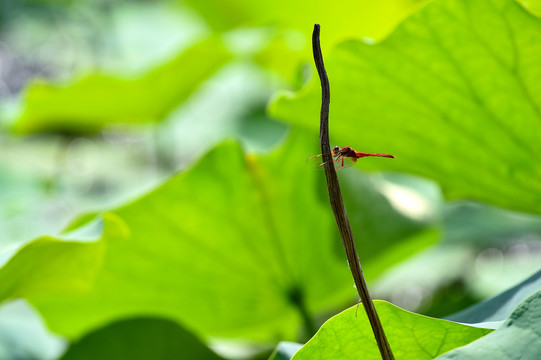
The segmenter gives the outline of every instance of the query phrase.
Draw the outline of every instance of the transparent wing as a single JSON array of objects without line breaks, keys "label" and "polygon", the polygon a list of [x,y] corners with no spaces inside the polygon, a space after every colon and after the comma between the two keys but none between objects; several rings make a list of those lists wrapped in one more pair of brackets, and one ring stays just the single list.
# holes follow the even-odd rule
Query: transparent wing
[{"label": "transparent wing", "polygon": [[306,160],[306,164],[312,168],[316,169],[317,170],[323,170],[324,167],[322,154],[318,154],[310,157]]},{"label": "transparent wing", "polygon": [[[312,156],[306,160],[307,165],[317,170],[324,171],[324,166],[322,154]],[[341,156],[340,158],[331,160],[333,164],[337,170],[351,166],[356,162],[352,158],[348,157],[342,158]],[[343,158],[343,164],[341,163]]]}]

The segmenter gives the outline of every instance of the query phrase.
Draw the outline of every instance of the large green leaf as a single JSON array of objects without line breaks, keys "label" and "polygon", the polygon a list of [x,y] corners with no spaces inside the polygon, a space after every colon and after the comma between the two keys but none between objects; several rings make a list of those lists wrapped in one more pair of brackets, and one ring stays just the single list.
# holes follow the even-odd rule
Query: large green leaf
[{"label": "large green leaf", "polygon": [[541,358],[541,291],[530,297],[519,305],[511,314],[507,319],[497,330],[490,334],[461,348],[452,351],[437,358],[439,359],[458,359],[462,360],[477,359],[506,359],[535,360]]},{"label": "large green leaf", "polygon": [[158,318],[132,318],[113,323],[90,333],[70,346],[67,352],[62,356],[61,360],[124,359],[142,360],[153,359],[182,359],[221,360],[225,359],[216,354],[192,334],[172,321]]},{"label": "large green leaf", "polygon": [[[469,343],[488,333],[492,330],[468,326],[440,319],[431,318],[405,311],[389,303],[376,300],[375,305],[394,355],[396,359],[431,359],[452,349]],[[327,321],[313,338],[302,348],[291,358],[295,360],[310,359],[382,359],[380,354],[367,317],[362,308],[357,311],[356,307],[352,307]]]},{"label": "large green leaf", "polygon": [[229,53],[218,38],[211,37],[194,45],[166,63],[137,78],[128,79],[93,73],[68,84],[52,84],[35,81],[27,88],[24,101],[24,110],[13,126],[13,131],[24,134],[54,131],[84,134],[99,131],[105,125],[111,123],[135,123],[160,121],[170,111],[191,94],[199,84],[231,58]]},{"label": "large green leaf", "polygon": [[[541,208],[541,169],[538,165],[541,149],[536,145],[541,129],[541,21],[526,11],[513,0],[436,0],[404,21],[383,43],[372,45],[356,41],[343,42],[326,60],[331,86],[331,135],[339,145],[350,145],[360,151],[393,153],[399,159],[381,162],[374,159],[363,159],[364,166],[415,173],[438,181],[449,198],[474,198],[504,207],[539,213]],[[314,129],[319,123],[320,90],[314,79],[311,86],[294,95],[282,95],[271,107],[271,113],[276,117]]]},{"label": "large green leaf", "polygon": [[[289,141],[277,151],[265,157],[245,157],[238,145],[226,143],[213,150],[189,171],[177,175],[149,194],[121,208],[103,215],[103,231],[96,240],[81,231],[88,218],[78,221],[62,239],[42,238],[27,245],[0,270],[0,298],[25,297],[38,309],[54,332],[74,337],[111,320],[136,314],[149,314],[170,318],[185,324],[198,334],[217,336],[242,336],[253,339],[286,339],[294,337],[301,317],[308,318],[322,311],[328,311],[355,297],[355,292],[343,253],[335,251],[339,240],[323,185],[324,175],[304,165],[306,158],[317,146],[294,131]],[[369,277],[377,275],[384,268],[375,260],[380,257],[385,264],[395,263],[427,246],[428,242],[422,227],[405,226],[402,234],[398,231],[381,246],[393,254],[402,253],[390,258],[386,252],[374,254],[374,260],[364,268]],[[386,213],[366,214],[365,223],[396,217],[389,206]],[[100,219],[88,224],[87,229],[99,229]],[[373,195],[365,194],[374,207],[379,206]],[[401,245],[402,235],[408,236],[407,247]],[[377,242],[377,238],[359,238],[360,242],[372,241]],[[420,234],[416,242],[415,231]]]}]

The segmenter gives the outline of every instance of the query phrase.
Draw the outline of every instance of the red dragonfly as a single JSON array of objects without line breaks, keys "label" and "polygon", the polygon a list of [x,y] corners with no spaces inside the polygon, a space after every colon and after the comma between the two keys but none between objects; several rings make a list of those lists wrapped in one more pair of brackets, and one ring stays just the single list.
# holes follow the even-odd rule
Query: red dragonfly
[{"label": "red dragonfly", "polygon": [[[339,146],[335,146],[332,150],[332,154],[333,160],[337,170],[343,168],[345,161],[349,162],[350,164],[354,164],[359,158],[366,157],[378,157],[395,158],[395,156],[387,154],[372,153],[358,152],[350,147],[346,146],[341,148]],[[324,163],[319,162],[319,158],[323,155],[321,154],[308,158],[307,162],[313,162],[310,160],[315,160],[318,166],[318,167],[322,167]]]}]

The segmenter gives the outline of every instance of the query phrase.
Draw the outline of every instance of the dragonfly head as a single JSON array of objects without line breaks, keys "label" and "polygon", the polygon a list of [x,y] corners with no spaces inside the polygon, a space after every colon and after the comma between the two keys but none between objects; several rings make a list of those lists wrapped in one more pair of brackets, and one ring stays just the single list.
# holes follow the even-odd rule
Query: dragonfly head
[{"label": "dragonfly head", "polygon": [[334,148],[333,146],[332,152],[333,156],[336,156],[340,154],[340,148],[339,146],[335,146]]}]

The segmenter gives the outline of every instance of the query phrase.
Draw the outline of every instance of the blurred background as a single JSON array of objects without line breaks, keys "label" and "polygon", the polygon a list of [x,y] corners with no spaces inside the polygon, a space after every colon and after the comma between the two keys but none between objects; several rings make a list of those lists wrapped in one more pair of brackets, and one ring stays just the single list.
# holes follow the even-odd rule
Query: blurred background
[{"label": "blurred background", "polygon": [[[337,44],[348,39],[381,42],[401,20],[427,3],[412,0],[360,1],[352,9],[345,6],[323,10],[324,2],[289,2],[282,7],[239,1],[163,1],[55,0],[15,1],[3,0],[0,6],[0,260],[4,265],[22,246],[43,235],[57,236],[78,216],[115,209],[138,198],[179,172],[189,168],[219,143],[232,139],[239,142],[246,153],[266,156],[282,146],[291,134],[291,125],[268,115],[267,106],[278,90],[298,91],[313,80],[310,37],[314,22],[321,22],[324,56]],[[538,271],[541,252],[541,218],[467,200],[445,201],[438,183],[412,175],[390,172],[367,172],[347,168],[342,175],[346,205],[356,232],[384,243],[426,232],[431,239],[421,251],[413,251],[369,280],[375,298],[386,299],[403,308],[433,316],[445,316],[497,294]],[[11,334],[0,339],[0,358],[55,359],[65,351],[67,340],[48,332],[38,313],[21,300],[6,302],[0,310],[1,334]],[[234,344],[215,343],[214,349],[225,356],[249,358],[272,349],[272,342],[239,355]],[[349,302],[337,304],[317,319],[318,324],[343,307],[356,302],[354,290]],[[301,129],[315,141],[302,160],[317,152],[317,131]],[[392,221],[391,229],[377,218]],[[25,336],[29,331],[34,335],[32,342]],[[323,187],[321,201],[325,204]]]}]

